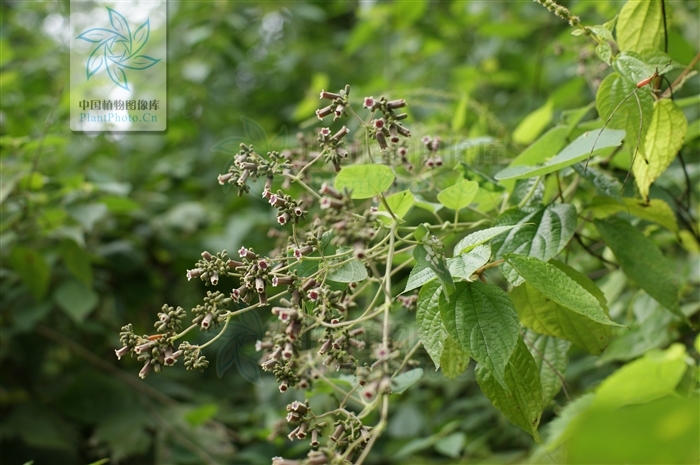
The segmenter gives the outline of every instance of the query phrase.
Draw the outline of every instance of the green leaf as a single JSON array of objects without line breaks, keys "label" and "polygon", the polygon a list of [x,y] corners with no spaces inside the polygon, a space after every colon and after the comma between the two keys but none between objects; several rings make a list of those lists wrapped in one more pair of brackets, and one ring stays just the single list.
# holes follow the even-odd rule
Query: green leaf
[{"label": "green leaf", "polygon": [[447,188],[438,193],[437,198],[442,205],[453,210],[460,210],[468,206],[472,201],[476,195],[478,190],[478,182],[470,181],[465,180]]},{"label": "green leaf", "polygon": [[43,256],[35,250],[23,247],[14,247],[10,253],[8,260],[10,266],[20,277],[27,286],[33,295],[36,301],[40,301],[45,295],[49,285],[50,277],[50,268]]},{"label": "green leaf", "polygon": [[436,278],[436,274],[430,269],[427,263],[417,263],[413,268],[410,273],[403,293],[410,291],[419,287],[431,281]]},{"label": "green leaf", "polygon": [[610,129],[604,129],[586,132],[580,136],[555,156],[541,164],[530,166],[518,165],[520,166],[511,166],[501,171],[495,175],[496,180],[519,179],[524,179],[551,173],[572,165],[586,159],[590,155],[592,150],[595,152],[599,150],[620,145],[625,135],[625,131]]},{"label": "green leaf", "polygon": [[405,372],[395,377],[392,381],[392,394],[401,394],[407,389],[421,379],[423,372],[423,368],[416,368]]},{"label": "green leaf", "polygon": [[618,55],[613,63],[613,66],[616,72],[636,85],[639,82],[650,77],[657,73],[661,75],[671,70],[671,67],[663,67],[671,62],[670,57],[659,51],[655,51],[658,55],[654,57],[654,63],[650,63],[641,55],[637,53],[629,51],[623,51]]},{"label": "green leaf", "polygon": [[443,254],[436,252],[432,245],[426,244],[420,244],[415,247],[413,254],[418,264],[422,267],[427,267],[435,274],[442,284],[446,296],[448,296],[454,292],[454,282],[448,268]]},{"label": "green leaf", "polygon": [[513,289],[510,294],[522,325],[539,333],[569,340],[592,354],[600,354],[608,344],[611,332],[610,326],[595,322],[590,319],[556,303],[528,283],[524,284]]},{"label": "green leaf", "polygon": [[593,405],[597,407],[616,408],[626,405],[647,402],[674,393],[686,370],[686,360],[687,354],[684,346],[676,342],[664,351],[656,350],[650,351],[641,358],[625,365],[603,381],[597,391]]},{"label": "green leaf", "polygon": [[[403,218],[411,209],[415,203],[415,199],[413,195],[410,191],[406,190],[386,197],[386,201],[394,214],[398,218]],[[388,224],[392,221],[390,218],[380,217],[380,219]],[[387,211],[385,206],[382,203],[379,207],[379,211]]]},{"label": "green leaf", "polygon": [[605,63],[609,65],[611,64],[613,54],[611,46],[607,43],[598,44],[595,48],[595,52],[599,59]]},{"label": "green leaf", "polygon": [[468,280],[475,271],[485,265],[488,261],[491,255],[491,248],[487,245],[479,245],[474,249],[467,253],[456,256],[447,260],[447,265],[452,276],[461,278]]},{"label": "green leaf", "polygon": [[498,287],[477,282],[457,282],[456,291],[449,302],[441,294],[439,304],[440,314],[449,335],[455,339],[472,358],[489,369],[501,385],[505,386],[504,372],[509,359],[517,343],[520,325],[513,304],[507,294]]},{"label": "green leaf", "polygon": [[644,141],[644,153],[648,162],[638,156],[635,160],[632,168],[641,196],[647,199],[649,195],[649,187],[668,167],[674,159],[681,148],[688,129],[688,124],[684,113],[671,99],[661,99],[654,104],[653,114]]},{"label": "green leaf", "polygon": [[513,139],[516,143],[525,144],[529,144],[534,141],[551,122],[553,117],[553,112],[554,106],[552,101],[548,100],[543,106],[535,110],[524,118],[513,132]]},{"label": "green leaf", "polygon": [[[361,261],[355,258],[345,263],[338,268],[334,268],[328,273],[327,278],[328,280],[336,282],[347,283],[364,281],[368,276],[367,270]],[[352,248],[346,247],[338,247],[336,253],[341,253],[349,250]],[[347,260],[346,256],[343,261]]]},{"label": "green leaf", "polygon": [[421,241],[430,233],[430,229],[429,228],[430,224],[428,223],[424,223],[417,226],[414,232],[414,237],[416,241]]},{"label": "green leaf", "polygon": [[105,204],[110,212],[118,214],[127,213],[134,211],[139,210],[141,207],[139,203],[129,198],[116,196],[104,196],[99,200],[104,204]]},{"label": "green leaf", "polygon": [[539,334],[531,330],[527,330],[523,337],[526,344],[539,370],[539,375],[542,388],[543,400],[543,406],[547,406],[560,390],[568,361],[567,353],[571,345],[569,341],[552,336]]},{"label": "green leaf", "polygon": [[352,165],[343,167],[336,177],[335,184],[335,188],[341,191],[347,189],[352,191],[351,198],[356,199],[363,199],[377,196],[387,190],[393,183],[395,176],[391,168],[385,165],[373,164],[361,164],[359,165]]},{"label": "green leaf", "polygon": [[618,16],[616,27],[616,33],[617,43],[621,51],[627,51],[629,50],[639,52],[651,48],[659,48],[662,42],[664,32],[662,23],[661,6],[660,1],[654,0],[648,1],[628,1],[622,8]]},{"label": "green leaf", "polygon": [[599,220],[595,222],[597,228],[606,244],[612,251],[626,275],[633,280],[653,298],[668,309],[682,318],[686,319],[680,310],[678,298],[680,288],[675,270],[666,260],[657,246],[628,222],[619,218],[612,217],[605,220]]},{"label": "green leaf", "polygon": [[539,376],[539,370],[533,358],[522,339],[518,338],[512,355],[505,368],[504,376],[508,389],[504,389],[495,376],[493,372],[483,365],[478,365],[476,369],[476,380],[484,393],[498,410],[502,412],[510,422],[518,426],[533,436],[536,442],[541,443],[541,438],[537,430],[543,408],[542,400],[543,396]]},{"label": "green leaf", "polygon": [[526,165],[532,165],[543,162],[557,154],[565,146],[567,138],[569,132],[569,128],[565,126],[556,126],[544,134],[519,155],[510,163],[510,167]]},{"label": "green leaf", "polygon": [[461,239],[454,247],[453,253],[456,256],[470,251],[476,247],[489,241],[495,237],[515,227],[515,225],[508,226],[504,226],[494,227],[474,232]]},{"label": "green leaf", "polygon": [[443,373],[447,378],[453,379],[463,373],[467,368],[469,363],[470,357],[462,348],[460,344],[451,337],[447,335],[440,360]]},{"label": "green leaf", "polygon": [[185,418],[190,425],[194,427],[200,426],[207,421],[215,416],[218,411],[218,406],[214,403],[206,403],[208,404],[201,405],[185,414]]},{"label": "green leaf", "polygon": [[455,459],[459,457],[464,447],[466,440],[466,435],[462,432],[455,432],[439,440],[435,445],[435,450],[440,453],[448,457]]},{"label": "green leaf", "polygon": [[509,254],[504,257],[526,281],[547,297],[558,304],[599,323],[617,326],[618,324],[610,320],[598,299],[561,269],[536,258],[513,254]]},{"label": "green leaf", "polygon": [[92,281],[93,277],[90,256],[77,243],[71,240],[67,240],[63,242],[61,249],[61,255],[66,266],[73,275],[75,277],[88,287],[92,287]]},{"label": "green leaf", "polygon": [[57,305],[62,309],[77,323],[81,323],[84,319],[96,306],[99,300],[98,294],[80,282],[75,280],[69,280],[62,283],[53,294],[53,298]]},{"label": "green leaf", "polygon": [[[649,91],[636,91],[636,97],[630,94],[637,89],[635,84],[616,73],[612,73],[603,80],[596,94],[596,107],[600,117],[605,122],[609,117],[608,128],[624,130],[626,142],[632,147],[630,153],[638,149],[637,157],[644,157],[643,136],[648,128],[653,110],[653,97]],[[642,124],[642,137],[638,146],[640,123],[640,117]],[[642,111],[640,115],[640,105]]]},{"label": "green leaf", "polygon": [[[573,235],[576,227],[576,208],[569,204],[553,204],[534,210],[509,209],[494,221],[494,226],[516,225],[509,233],[496,236],[492,241],[491,246],[496,259],[501,259],[508,253],[527,255],[546,261],[556,256],[566,245]],[[515,285],[522,283],[522,279],[509,263],[504,263],[499,266],[508,281]]]},{"label": "green leaf", "polygon": [[582,163],[572,165],[577,174],[585,179],[593,185],[599,193],[612,198],[616,200],[621,201],[622,184],[617,179],[603,171],[601,171],[592,166],[585,168]]},{"label": "green leaf", "polygon": [[435,364],[436,369],[440,368],[441,358],[444,347],[444,342],[447,336],[447,331],[440,316],[438,304],[441,292],[441,287],[438,282],[426,284],[420,291],[417,302],[416,319],[419,330],[419,337],[422,344]]},{"label": "green leaf", "polygon": [[625,212],[642,219],[656,223],[674,232],[678,231],[675,214],[671,208],[664,200],[658,199],[652,199],[647,203],[639,199],[631,198],[622,198],[622,202],[618,202],[613,199],[602,197],[595,197],[589,206],[588,209],[596,219],[601,219],[606,218],[620,212]]}]

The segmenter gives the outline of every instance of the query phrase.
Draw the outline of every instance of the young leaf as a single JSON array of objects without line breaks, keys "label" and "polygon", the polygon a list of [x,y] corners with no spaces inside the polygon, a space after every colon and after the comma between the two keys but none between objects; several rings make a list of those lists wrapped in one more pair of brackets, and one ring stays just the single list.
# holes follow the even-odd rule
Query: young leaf
[{"label": "young leaf", "polygon": [[530,166],[521,165],[508,167],[495,175],[496,180],[520,179],[524,179],[551,173],[572,165],[585,159],[589,156],[592,150],[597,151],[601,149],[612,147],[620,145],[625,135],[624,130],[604,129],[587,132],[580,136],[555,156],[541,164]]},{"label": "young leaf", "polygon": [[[644,158],[644,135],[650,122],[653,109],[653,97],[649,91],[637,91],[635,96],[628,97],[636,88],[636,84],[622,77],[616,73],[612,73],[603,80],[596,94],[596,107],[601,119],[605,121],[613,115],[608,124],[608,128],[625,130],[625,141],[632,147],[631,151],[638,150],[637,158]],[[642,125],[642,137],[639,141],[639,148],[637,145],[640,126],[640,117]],[[641,105],[642,112],[640,116],[639,109]]]},{"label": "young leaf", "polygon": [[[501,259],[508,253],[527,255],[547,261],[557,255],[566,245],[573,235],[576,227],[576,208],[569,204],[552,204],[536,210],[509,209],[495,220],[494,226],[507,226],[514,225],[515,227],[508,232],[495,237],[492,241],[491,246],[496,259]],[[522,279],[509,263],[503,263],[500,267],[508,281],[517,286],[522,283]]]},{"label": "young leaf", "polygon": [[[639,82],[654,75],[658,69],[658,74],[663,74],[671,70],[671,67],[665,68],[649,64],[640,54],[630,51],[623,51],[618,55],[613,63],[613,66],[616,72],[636,85]],[[664,64],[671,62],[670,57],[666,56]]]},{"label": "young leaf", "polygon": [[92,286],[92,281],[93,277],[90,257],[74,240],[67,240],[63,242],[60,250],[63,261],[71,273],[86,286],[89,288]]},{"label": "young leaf", "polygon": [[462,181],[443,190],[437,196],[439,202],[444,206],[453,210],[460,210],[468,206],[475,197],[478,190],[478,183],[471,181]]},{"label": "young leaf", "polygon": [[510,422],[518,426],[531,435],[540,444],[541,438],[537,430],[543,408],[543,397],[538,368],[533,358],[522,339],[518,338],[513,353],[504,370],[504,377],[508,390],[504,389],[497,379],[492,371],[482,364],[478,365],[475,371],[477,381],[482,390],[496,408],[502,412]]},{"label": "young leaf", "polygon": [[515,225],[508,226],[504,226],[494,227],[474,232],[461,239],[455,246],[453,252],[455,256],[468,252],[476,247],[489,241],[495,237],[515,227]]},{"label": "young leaf", "polygon": [[587,209],[593,213],[594,218],[599,219],[606,218],[620,212],[628,213],[642,219],[656,223],[674,232],[678,231],[675,214],[669,205],[663,199],[651,199],[648,203],[636,198],[623,198],[621,203],[610,198],[600,197],[595,197]]},{"label": "young leaf", "polygon": [[[398,218],[403,218],[411,209],[415,203],[415,199],[413,195],[408,189],[386,197],[386,201],[394,214]],[[389,225],[393,220],[390,218],[380,217],[380,220]],[[387,211],[386,207],[382,203],[379,207],[379,211]]]},{"label": "young leaf", "polygon": [[560,390],[568,361],[567,353],[571,345],[569,341],[546,335],[539,334],[531,330],[527,330],[523,337],[526,344],[539,370],[539,375],[542,388],[543,400],[543,406],[547,406]]},{"label": "young leaf", "polygon": [[447,264],[450,272],[453,277],[459,277],[468,280],[475,271],[485,265],[488,261],[491,255],[491,248],[487,245],[479,245],[474,249],[467,253],[461,254],[455,257],[447,259]]},{"label": "young leaf", "polygon": [[557,267],[533,257],[513,254],[508,254],[504,257],[526,281],[547,297],[558,304],[599,323],[617,326],[617,323],[610,320],[598,299],[563,271]]},{"label": "young leaf", "polygon": [[446,341],[445,339],[441,360],[442,370],[445,377],[452,379],[456,378],[466,370],[468,366],[470,358],[468,354],[463,350],[460,344],[448,335]]},{"label": "young leaf", "polygon": [[518,314],[522,325],[539,333],[565,339],[571,341],[588,352],[595,355],[602,353],[608,344],[611,333],[611,327],[594,321],[590,319],[556,303],[528,283],[524,283],[511,291],[510,295]]},{"label": "young leaf", "polygon": [[636,183],[643,198],[648,199],[650,186],[668,167],[674,159],[681,148],[688,129],[688,124],[684,113],[672,100],[662,99],[655,103],[650,123],[644,141],[644,150],[648,163],[637,157],[632,167]]},{"label": "young leaf", "polygon": [[662,11],[658,2],[652,1],[628,1],[622,8],[618,16],[616,27],[616,33],[617,43],[621,51],[633,51],[640,52],[646,49],[657,48],[661,45],[664,33],[663,29],[661,13]]},{"label": "young leaf", "polygon": [[343,167],[336,177],[335,184],[335,188],[341,191],[347,189],[352,191],[351,198],[356,199],[361,199],[370,198],[379,195],[390,187],[394,180],[395,176],[391,168],[385,165],[371,164],[362,164],[358,165],[352,165]]},{"label": "young leaf", "polygon": [[457,282],[457,289],[449,302],[440,295],[439,307],[441,317],[449,335],[453,337],[471,357],[488,369],[502,386],[506,384],[504,373],[508,360],[515,349],[519,333],[519,323],[513,304],[507,294],[498,287],[477,282]]},{"label": "young leaf", "polygon": [[678,299],[680,287],[676,277],[676,272],[666,260],[656,245],[628,222],[619,218],[614,217],[604,220],[599,220],[595,222],[597,228],[606,244],[612,251],[626,275],[633,280],[653,298],[675,314],[685,319],[680,309]]},{"label": "young leaf", "polygon": [[[336,282],[347,283],[364,281],[368,276],[367,270],[360,260],[355,258],[345,263],[337,268],[333,268],[329,273],[327,277],[328,280]],[[349,249],[344,247],[339,247],[336,253],[341,253],[346,251]]]},{"label": "young leaf", "polygon": [[415,247],[413,254],[418,265],[426,266],[433,271],[442,284],[446,297],[453,293],[455,288],[453,279],[448,269],[444,256],[436,251],[431,245],[425,244],[420,244]]},{"label": "young leaf", "polygon": [[417,302],[416,319],[419,329],[419,339],[433,361],[437,370],[440,366],[442,353],[444,348],[444,342],[447,336],[447,331],[440,316],[438,304],[441,293],[441,287],[439,283],[433,282],[422,287]]}]

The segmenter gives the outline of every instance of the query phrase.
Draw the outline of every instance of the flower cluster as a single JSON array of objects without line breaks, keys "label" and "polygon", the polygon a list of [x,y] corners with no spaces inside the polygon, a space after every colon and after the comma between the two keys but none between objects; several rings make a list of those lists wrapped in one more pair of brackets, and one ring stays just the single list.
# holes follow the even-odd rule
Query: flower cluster
[{"label": "flower cluster", "polygon": [[227,173],[219,175],[217,179],[220,185],[233,184],[238,186],[238,192],[239,196],[249,192],[248,180],[255,180],[263,177],[267,178],[265,188],[269,190],[275,175],[282,174],[289,166],[287,158],[279,153],[274,151],[267,153],[269,160],[256,153],[251,146],[241,143],[239,152],[234,156],[234,160]]},{"label": "flower cluster", "polygon": [[400,144],[400,137],[411,137],[410,131],[399,122],[409,115],[405,113],[396,114],[394,110],[406,107],[405,99],[389,100],[383,97],[376,99],[370,96],[364,98],[363,107],[372,111],[374,116],[377,111],[383,115],[381,117],[372,119],[370,123],[371,127],[369,131],[370,136],[376,139],[382,151],[387,150],[389,146],[387,141],[394,145]]}]

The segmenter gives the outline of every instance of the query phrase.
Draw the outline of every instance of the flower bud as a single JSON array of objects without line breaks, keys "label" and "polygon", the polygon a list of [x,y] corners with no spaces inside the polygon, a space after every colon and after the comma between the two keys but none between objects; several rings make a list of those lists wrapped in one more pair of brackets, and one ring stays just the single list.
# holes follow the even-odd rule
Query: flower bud
[{"label": "flower bud", "polygon": [[156,345],[156,341],[149,341],[145,343],[138,345],[133,349],[136,354],[140,354],[146,351],[152,347]]},{"label": "flower bud", "polygon": [[388,145],[385,137],[383,133],[379,132],[377,132],[375,136],[377,141],[379,144],[380,148],[382,151],[387,149]]},{"label": "flower bud", "polygon": [[277,220],[279,224],[283,226],[287,224],[289,222],[290,218],[290,217],[289,213],[285,212],[277,216]]},{"label": "flower bud", "polygon": [[205,315],[205,316],[202,320],[200,325],[202,329],[206,329],[209,328],[213,319],[213,314],[210,312]]},{"label": "flower bud", "polygon": [[332,113],[333,113],[333,109],[331,104],[327,106],[320,109],[316,110],[316,116],[317,116],[319,120],[321,120]]},{"label": "flower bud", "polygon": [[211,275],[210,276],[210,282],[215,286],[217,285],[219,280],[219,276],[217,271],[213,271]]},{"label": "flower bud", "polygon": [[222,185],[223,185],[229,181],[233,176],[233,173],[225,173],[227,174],[222,174],[218,175],[217,179],[219,184]]},{"label": "flower bud", "polygon": [[114,351],[117,357],[119,361],[120,360],[122,356],[126,355],[129,351],[130,350],[129,347],[125,346],[120,349]]},{"label": "flower bud", "polygon": [[150,361],[147,361],[142,368],[139,373],[139,377],[144,380],[151,370],[152,366]]},{"label": "flower bud", "polygon": [[283,358],[288,360],[292,358],[293,354],[293,345],[289,342],[288,341],[285,345],[284,351],[282,352],[282,356]]},{"label": "flower bud", "polygon": [[324,99],[333,100],[340,98],[342,98],[343,97],[339,94],[322,90],[320,93],[320,99]]},{"label": "flower bud", "polygon": [[192,278],[195,278],[201,275],[203,271],[203,270],[199,268],[194,268],[196,269],[188,270],[187,271],[187,278],[189,282]]},{"label": "flower bud", "polygon": [[342,128],[333,135],[331,139],[336,141],[340,141],[343,138],[349,133],[349,129],[345,126],[342,127]]},{"label": "flower bud", "polygon": [[387,108],[389,109],[393,109],[402,108],[406,106],[406,102],[405,99],[400,99],[396,100],[392,100],[387,102]]},{"label": "flower bud", "polygon": [[345,430],[345,426],[343,424],[339,424],[336,428],[334,432],[330,437],[331,440],[337,443],[341,438],[343,435]]},{"label": "flower bud", "polygon": [[330,349],[332,342],[330,339],[327,339],[322,345],[318,352],[319,355],[323,355],[326,354],[329,349]]},{"label": "flower bud", "polygon": [[248,249],[245,247],[241,247],[238,252],[240,257],[242,258],[246,258],[249,260],[253,260],[256,258],[256,254],[250,249]]}]

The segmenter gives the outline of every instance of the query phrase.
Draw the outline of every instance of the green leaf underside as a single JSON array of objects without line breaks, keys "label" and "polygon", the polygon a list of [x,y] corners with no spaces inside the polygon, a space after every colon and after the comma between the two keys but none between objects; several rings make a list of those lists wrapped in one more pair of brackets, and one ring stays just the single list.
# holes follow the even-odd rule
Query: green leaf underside
[{"label": "green leaf underside", "polygon": [[[489,246],[485,245],[480,245],[469,252],[446,260],[447,267],[452,277],[459,277],[468,280],[475,271],[487,263],[491,254],[491,250]],[[411,271],[405,288],[404,293],[419,287],[431,281],[437,277],[435,273],[427,264],[422,262],[416,264]]]},{"label": "green leaf underside", "polygon": [[[353,259],[337,268],[332,269],[326,278],[331,281],[344,283],[359,282],[367,279],[368,275],[366,268],[359,259]],[[340,253],[348,251],[350,247],[338,247],[336,253]]]},{"label": "green leaf underside", "polygon": [[507,254],[505,258],[527,282],[547,297],[558,304],[565,307],[598,323],[612,325],[618,324],[609,319],[599,300],[559,268],[533,257],[511,254]]},{"label": "green leaf underside", "polygon": [[[617,129],[624,130],[626,134],[625,139],[630,148],[630,153],[637,149],[637,157],[646,158],[644,150],[644,135],[649,125],[653,111],[653,97],[648,90],[641,89],[636,92],[636,96],[630,95],[636,88],[636,84],[613,72],[603,80],[596,94],[596,107],[601,119],[605,122],[611,117],[607,127],[611,129]],[[642,138],[639,137],[640,117],[642,125]],[[641,105],[641,116],[639,109]]]},{"label": "green leaf underside", "polygon": [[611,333],[611,327],[594,321],[554,302],[529,284],[526,283],[512,290],[510,295],[517,311],[522,325],[539,333],[565,339],[570,341],[594,355],[600,354],[608,344]]},{"label": "green leaf underside", "polygon": [[682,146],[688,130],[688,124],[685,114],[673,101],[666,99],[655,103],[651,120],[644,141],[644,152],[647,156],[648,164],[642,159],[636,158],[632,168],[636,183],[643,198],[648,198],[650,185],[664,172],[673,161]]},{"label": "green leaf underside", "polygon": [[453,254],[456,256],[460,254],[469,252],[476,247],[489,241],[495,237],[515,227],[513,224],[509,226],[504,226],[494,227],[474,232],[461,239],[454,247]]},{"label": "green leaf underside", "polygon": [[595,197],[588,208],[592,212],[595,219],[601,219],[606,218],[620,212],[624,212],[648,221],[654,222],[673,232],[678,232],[678,227],[676,221],[675,214],[671,208],[664,200],[658,199],[652,199],[647,203],[640,199],[630,198],[627,197],[622,199],[622,203],[610,198],[600,197]]},{"label": "green leaf underside", "polygon": [[476,380],[484,393],[498,410],[502,412],[510,422],[518,426],[533,436],[536,442],[541,443],[541,438],[537,430],[543,409],[542,396],[542,388],[540,383],[538,367],[522,339],[518,338],[513,353],[504,370],[504,379],[509,389],[504,389],[491,370],[481,364],[476,367]]},{"label": "green leaf underside", "polygon": [[[546,261],[556,256],[566,245],[573,235],[576,227],[576,208],[569,204],[554,204],[534,210],[509,209],[496,219],[493,226],[500,226],[515,225],[513,229],[494,238],[490,243],[496,259],[502,259],[506,253],[512,253],[531,256]],[[510,264],[504,263],[499,266],[506,278],[515,286],[519,285],[523,280]]]},{"label": "green leaf underside", "polygon": [[443,374],[448,378],[453,379],[463,373],[467,368],[469,363],[470,357],[462,348],[460,344],[448,335],[444,345],[442,355],[440,360]]},{"label": "green leaf underside", "polygon": [[391,168],[385,165],[373,164],[362,164],[358,165],[352,165],[343,167],[335,180],[335,188],[342,192],[345,189],[351,190],[351,198],[356,199],[362,199],[374,197],[387,190],[393,183],[395,176]]},{"label": "green leaf underside", "polygon": [[569,341],[552,336],[539,334],[531,330],[527,330],[523,337],[526,344],[539,370],[539,374],[543,397],[543,406],[547,406],[560,390],[562,381],[568,361],[567,353],[571,345]]},{"label": "green leaf underside", "polygon": [[443,190],[437,196],[438,201],[444,206],[453,210],[460,210],[468,206],[472,201],[476,195],[478,190],[478,183],[473,181],[462,181]]},{"label": "green leaf underside", "polygon": [[533,166],[528,166],[522,165],[509,167],[501,171],[495,175],[496,180],[519,179],[524,179],[551,173],[579,162],[587,158],[590,154],[592,149],[595,152],[599,150],[620,145],[625,135],[625,131],[605,128],[601,130],[589,131],[580,136],[555,156],[539,165]]},{"label": "green leaf underside", "polygon": [[675,314],[684,318],[679,307],[678,295],[680,290],[675,271],[662,254],[656,245],[628,222],[619,218],[612,217],[605,220],[597,220],[595,224],[606,244],[612,251],[626,275],[633,280],[653,298]]},{"label": "green leaf underside", "polygon": [[420,244],[416,246],[413,254],[418,266],[430,269],[442,284],[446,296],[449,296],[454,290],[454,282],[450,273],[447,267],[447,264],[443,255],[435,251],[432,246],[425,244]]},{"label": "green leaf underside", "polygon": [[419,329],[419,337],[422,344],[435,364],[436,369],[440,368],[442,354],[445,340],[447,336],[447,331],[440,316],[438,304],[441,293],[441,285],[437,282],[432,282],[427,284],[421,288],[417,302],[416,319]]},{"label": "green leaf underside", "polygon": [[457,288],[449,302],[441,294],[439,302],[440,315],[449,335],[459,342],[465,352],[479,363],[487,367],[502,386],[506,385],[504,373],[508,361],[517,343],[520,327],[515,309],[507,294],[500,288],[477,281],[457,283]]},{"label": "green leaf underside", "polygon": [[618,16],[616,24],[616,37],[620,50],[625,51],[630,50],[640,52],[646,49],[657,48],[660,46],[663,36],[663,30],[661,14],[661,9],[659,3],[654,1],[629,1],[624,4]]}]

